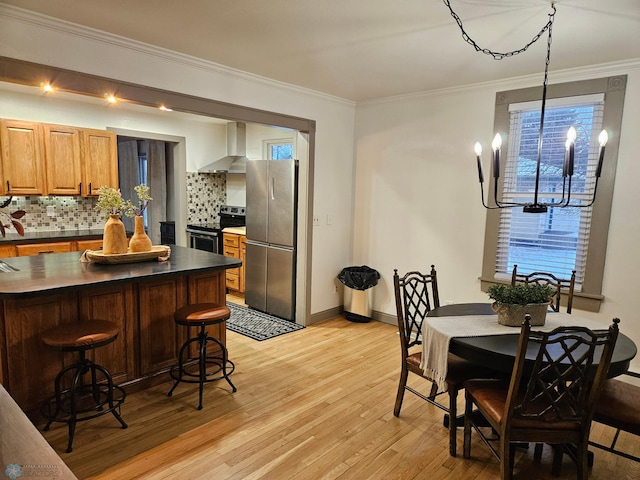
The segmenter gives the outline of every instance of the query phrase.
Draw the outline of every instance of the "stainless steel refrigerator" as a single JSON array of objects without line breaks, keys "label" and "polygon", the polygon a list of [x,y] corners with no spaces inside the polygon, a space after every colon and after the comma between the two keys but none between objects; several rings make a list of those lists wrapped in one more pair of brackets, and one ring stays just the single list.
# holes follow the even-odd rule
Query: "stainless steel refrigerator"
[{"label": "stainless steel refrigerator", "polygon": [[246,228],[245,303],[253,308],[295,322],[295,289],[297,210],[297,160],[248,160],[246,167]]}]

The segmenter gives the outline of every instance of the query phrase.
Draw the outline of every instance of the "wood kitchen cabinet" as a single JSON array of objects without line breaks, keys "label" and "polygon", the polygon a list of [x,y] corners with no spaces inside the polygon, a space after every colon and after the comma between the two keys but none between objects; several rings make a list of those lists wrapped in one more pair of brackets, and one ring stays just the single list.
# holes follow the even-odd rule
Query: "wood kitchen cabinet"
[{"label": "wood kitchen cabinet", "polygon": [[103,239],[102,238],[98,239],[80,240],[74,242],[75,246],[74,251],[80,251],[84,252],[86,250],[98,250],[102,248],[103,244]]},{"label": "wood kitchen cabinet", "polygon": [[4,258],[15,257],[16,255],[16,250],[15,245],[11,244],[9,245],[0,245],[0,258]]},{"label": "wood kitchen cabinet", "polygon": [[24,195],[45,195],[45,171],[42,136],[43,138],[41,123],[2,119],[0,123],[0,144],[2,171],[2,185],[0,189],[1,194]]},{"label": "wood kitchen cabinet", "polygon": [[95,250],[102,248],[102,237],[95,239],[90,239],[70,241],[50,242],[44,242],[24,244],[13,244],[0,246],[0,258],[20,256],[28,256],[52,253],[63,253],[76,251]]},{"label": "wood kitchen cabinet", "polygon": [[27,195],[69,195],[98,196],[97,190],[102,186],[118,187],[117,135],[110,131],[14,120],[2,119],[0,123],[0,158],[2,167],[0,173],[0,194]]},{"label": "wood kitchen cabinet", "polygon": [[67,126],[43,124],[44,139],[47,193],[51,195],[80,195],[81,173],[81,133],[79,129]]},{"label": "wood kitchen cabinet", "polygon": [[98,196],[98,189],[102,186],[108,186],[118,189],[117,138],[115,132],[103,130],[87,129],[82,129],[82,183],[81,192],[82,196]]},{"label": "wood kitchen cabinet", "polygon": [[68,241],[66,242],[57,242],[39,243],[16,245],[17,256],[28,256],[53,253],[64,253],[73,251],[72,246],[72,242]]},{"label": "wood kitchen cabinet", "polygon": [[225,232],[223,235],[223,255],[231,257],[241,259],[244,264],[238,268],[228,269],[226,272],[226,287],[230,290],[236,291],[242,293],[245,291],[244,259],[246,252],[246,236],[238,234]]}]

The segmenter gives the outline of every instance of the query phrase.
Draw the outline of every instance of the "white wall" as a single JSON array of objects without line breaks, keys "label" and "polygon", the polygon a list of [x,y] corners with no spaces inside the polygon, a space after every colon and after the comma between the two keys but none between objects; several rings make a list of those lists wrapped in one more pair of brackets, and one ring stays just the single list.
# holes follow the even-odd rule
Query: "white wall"
[{"label": "white wall", "polygon": [[[350,261],[351,252],[353,161],[353,137],[356,106],[351,102],[326,95],[272,81],[200,60],[182,56],[153,47],[37,15],[0,3],[0,55],[158,88],[299,117],[315,120],[317,128],[315,148],[315,162],[313,202],[315,210],[332,216],[332,224],[314,228],[312,259],[310,267],[311,289],[310,310],[311,314],[334,308],[340,304],[340,299],[334,292],[333,280],[341,268]],[[122,128],[136,129],[134,124]]]},{"label": "white wall", "polygon": [[[358,105],[356,121],[356,176],[354,226],[354,263],[367,263],[380,271],[383,277],[375,292],[374,309],[395,316],[392,280],[394,267],[402,274],[412,269],[427,270],[433,262],[437,267],[441,302],[462,302],[489,301],[480,288],[479,277],[481,273],[486,212],[481,204],[473,147],[475,140],[481,140],[486,144],[491,141],[495,95],[498,91],[537,85],[538,78],[505,81],[495,84],[376,101]],[[640,146],[640,62],[618,66],[598,67],[572,72],[554,73],[552,83],[627,73],[628,77],[603,287],[604,302],[599,313],[574,312],[581,315],[598,319],[606,326],[614,316],[622,318],[621,331],[640,345],[640,319],[636,302],[640,288],[636,277],[640,267],[640,219],[637,210],[640,201],[638,153]],[[489,172],[488,158],[485,154],[484,172]],[[640,358],[634,364],[640,370]]]}]

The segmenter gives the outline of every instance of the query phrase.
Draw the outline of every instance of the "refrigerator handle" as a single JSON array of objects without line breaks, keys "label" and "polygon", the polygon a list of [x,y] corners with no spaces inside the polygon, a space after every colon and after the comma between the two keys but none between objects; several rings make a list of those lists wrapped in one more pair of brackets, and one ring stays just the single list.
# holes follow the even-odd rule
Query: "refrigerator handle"
[{"label": "refrigerator handle", "polygon": [[270,195],[272,200],[276,199],[275,198],[275,177],[272,176],[270,179]]}]

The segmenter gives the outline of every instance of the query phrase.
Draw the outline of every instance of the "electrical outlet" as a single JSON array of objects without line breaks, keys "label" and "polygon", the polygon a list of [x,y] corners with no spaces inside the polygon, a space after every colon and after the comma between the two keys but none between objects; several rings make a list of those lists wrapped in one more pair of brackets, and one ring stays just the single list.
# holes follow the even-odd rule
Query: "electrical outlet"
[{"label": "electrical outlet", "polygon": [[338,292],[338,287],[335,283],[334,285],[334,294],[337,294]]},{"label": "electrical outlet", "polygon": [[50,205],[46,207],[46,213],[48,217],[55,217],[55,207],[54,205]]},{"label": "electrical outlet", "polygon": [[319,216],[315,215],[313,217],[313,226],[319,226],[320,224],[320,220]]},{"label": "electrical outlet", "polygon": [[331,214],[327,214],[326,221],[327,225],[332,225],[333,221],[332,215]]}]

